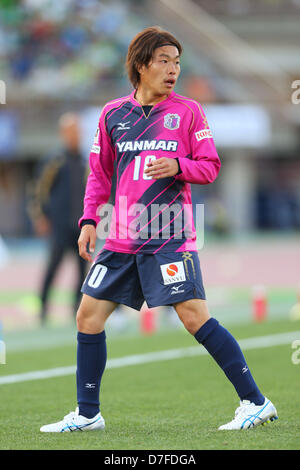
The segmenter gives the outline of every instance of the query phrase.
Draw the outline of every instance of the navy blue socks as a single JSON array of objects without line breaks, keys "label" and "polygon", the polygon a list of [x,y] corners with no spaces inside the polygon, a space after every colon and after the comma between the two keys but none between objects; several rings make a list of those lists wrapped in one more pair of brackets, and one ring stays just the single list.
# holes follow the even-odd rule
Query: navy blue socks
[{"label": "navy blue socks", "polygon": [[208,352],[222,369],[227,377],[235,388],[240,400],[248,400],[258,405],[264,404],[264,397],[259,390],[253,378],[247,365],[243,354],[236,340],[225,328],[220,325],[216,319],[210,318],[197,332],[194,336],[197,341],[205,347]]},{"label": "navy blue socks", "polygon": [[87,334],[78,332],[77,339],[77,370],[76,374],[77,388],[77,401],[79,408],[79,414],[89,418],[94,417],[99,411],[99,396],[101,379],[105,368],[107,356],[105,331],[98,334]]},{"label": "navy blue socks", "polygon": [[[205,347],[208,352],[222,369],[227,377],[233,385],[237,393],[241,400],[248,400],[258,405],[263,404],[264,398],[257,386],[250,372],[243,354],[237,342],[231,334],[224,328],[220,325],[216,319],[210,318],[197,332],[194,336],[197,341]],[[77,400],[79,408],[79,414],[92,419],[99,411],[100,404],[99,400],[100,386],[102,376],[105,369],[107,357],[105,331],[98,334],[87,334],[78,332],[77,339],[77,370],[76,374],[77,388]]]}]

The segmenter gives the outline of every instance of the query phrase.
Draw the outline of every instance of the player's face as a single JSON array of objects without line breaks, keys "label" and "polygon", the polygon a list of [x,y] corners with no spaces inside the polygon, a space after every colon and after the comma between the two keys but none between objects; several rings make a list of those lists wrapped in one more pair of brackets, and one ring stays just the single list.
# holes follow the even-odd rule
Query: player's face
[{"label": "player's face", "polygon": [[140,83],[139,87],[147,88],[155,95],[169,95],[174,88],[180,73],[180,59],[178,49],[174,46],[164,46],[155,49],[153,57],[148,66],[143,66],[140,71]]}]

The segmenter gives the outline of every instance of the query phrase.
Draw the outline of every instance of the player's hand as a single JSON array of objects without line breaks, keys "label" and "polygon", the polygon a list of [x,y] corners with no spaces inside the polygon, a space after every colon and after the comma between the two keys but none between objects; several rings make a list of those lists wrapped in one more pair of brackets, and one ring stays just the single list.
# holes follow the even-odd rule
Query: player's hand
[{"label": "player's hand", "polygon": [[[94,253],[96,242],[96,229],[93,225],[89,224],[87,224],[82,227],[80,235],[78,240],[79,254],[82,258],[86,260],[86,261],[93,262],[92,255],[88,252]],[[89,247],[89,251],[88,250],[88,245]]]},{"label": "player's hand", "polygon": [[148,176],[150,176],[154,179],[159,179],[174,176],[178,173],[179,168],[177,160],[174,158],[163,157],[156,160],[153,160],[147,164],[147,167],[144,173]]}]

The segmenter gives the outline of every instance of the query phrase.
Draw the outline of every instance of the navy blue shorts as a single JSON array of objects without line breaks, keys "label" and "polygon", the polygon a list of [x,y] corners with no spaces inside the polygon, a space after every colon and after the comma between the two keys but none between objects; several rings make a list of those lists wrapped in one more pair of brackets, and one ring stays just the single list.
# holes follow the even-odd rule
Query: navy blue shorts
[{"label": "navy blue shorts", "polygon": [[103,250],[97,257],[91,267],[83,284],[81,292],[95,298],[108,300],[140,310],[145,300],[149,308],[169,305],[195,298],[205,299],[205,293],[203,285],[198,252],[185,252],[153,254],[128,254]]}]

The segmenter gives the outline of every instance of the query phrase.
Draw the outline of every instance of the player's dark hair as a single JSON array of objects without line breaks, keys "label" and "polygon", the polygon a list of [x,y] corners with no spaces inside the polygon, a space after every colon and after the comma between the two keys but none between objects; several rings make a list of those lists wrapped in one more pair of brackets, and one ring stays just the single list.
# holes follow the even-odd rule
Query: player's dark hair
[{"label": "player's dark hair", "polygon": [[149,27],[143,30],[133,38],[129,46],[126,61],[126,68],[129,79],[135,89],[137,87],[140,81],[140,74],[137,69],[143,65],[148,66],[152,58],[155,49],[164,45],[170,45],[175,46],[178,50],[180,56],[182,52],[182,47],[178,40],[169,32],[157,26]]}]

